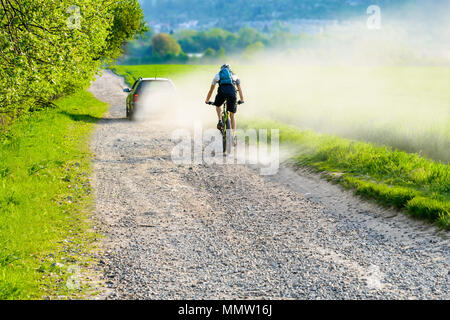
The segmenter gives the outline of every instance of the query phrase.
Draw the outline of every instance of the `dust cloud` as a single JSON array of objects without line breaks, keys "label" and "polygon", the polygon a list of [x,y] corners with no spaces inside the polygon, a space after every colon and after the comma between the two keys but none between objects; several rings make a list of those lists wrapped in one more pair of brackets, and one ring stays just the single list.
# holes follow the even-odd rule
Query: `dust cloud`
[{"label": "dust cloud", "polygon": [[[450,69],[450,9],[447,1],[430,1],[419,7],[410,4],[386,15],[381,7],[381,20],[379,29],[370,29],[367,25],[368,16],[364,11],[359,19],[327,29],[313,41],[300,42],[295,48],[266,51],[247,60],[237,57],[231,57],[222,63],[231,63],[233,71],[241,78],[246,103],[238,108],[238,117],[275,119],[305,129],[391,146],[409,152],[417,152],[434,159],[446,162],[450,159]],[[192,127],[195,122],[200,120],[207,129],[215,126],[217,119],[214,107],[203,104],[213,76],[220,70],[218,66],[196,66],[193,73],[174,79],[178,92],[178,105],[158,115],[176,127]]]}]

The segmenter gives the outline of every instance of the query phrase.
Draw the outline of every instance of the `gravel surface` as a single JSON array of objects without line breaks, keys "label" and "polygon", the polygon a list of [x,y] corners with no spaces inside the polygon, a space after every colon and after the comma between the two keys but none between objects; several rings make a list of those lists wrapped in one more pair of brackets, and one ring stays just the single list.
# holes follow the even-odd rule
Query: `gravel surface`
[{"label": "gravel surface", "polygon": [[98,98],[111,104],[110,112],[99,122],[92,144],[95,155],[96,216],[105,226],[104,254],[99,264],[104,273],[104,287],[99,299],[354,299],[449,299],[449,245],[448,234],[422,221],[416,221],[400,213],[383,209],[357,199],[350,193],[307,172],[296,172],[284,166],[276,176],[262,177],[257,168],[241,165],[177,165],[171,161],[171,152],[175,142],[170,139],[173,128],[163,121],[132,123],[125,119],[125,95],[121,91],[123,80],[108,71],[92,85],[91,90]]}]

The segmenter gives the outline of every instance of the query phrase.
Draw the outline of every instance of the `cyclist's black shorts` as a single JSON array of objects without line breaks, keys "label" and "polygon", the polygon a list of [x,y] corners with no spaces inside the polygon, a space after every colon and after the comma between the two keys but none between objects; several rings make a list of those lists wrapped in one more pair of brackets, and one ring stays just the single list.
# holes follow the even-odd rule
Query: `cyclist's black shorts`
[{"label": "cyclist's black shorts", "polygon": [[234,85],[223,85],[218,88],[218,93],[215,98],[214,105],[219,107],[223,105],[226,100],[227,102],[227,111],[234,113],[238,112],[237,111],[237,104],[236,91]]}]

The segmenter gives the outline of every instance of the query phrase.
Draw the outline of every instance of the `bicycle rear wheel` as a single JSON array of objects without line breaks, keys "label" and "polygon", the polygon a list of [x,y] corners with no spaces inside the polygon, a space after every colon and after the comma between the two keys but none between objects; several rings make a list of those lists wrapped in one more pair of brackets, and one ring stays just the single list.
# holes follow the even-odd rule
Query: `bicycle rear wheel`
[{"label": "bicycle rear wheel", "polygon": [[223,152],[229,154],[231,151],[231,124],[230,120],[229,115],[226,111],[224,111],[223,116],[224,122],[225,120],[224,126],[222,130],[222,138],[223,148]]}]

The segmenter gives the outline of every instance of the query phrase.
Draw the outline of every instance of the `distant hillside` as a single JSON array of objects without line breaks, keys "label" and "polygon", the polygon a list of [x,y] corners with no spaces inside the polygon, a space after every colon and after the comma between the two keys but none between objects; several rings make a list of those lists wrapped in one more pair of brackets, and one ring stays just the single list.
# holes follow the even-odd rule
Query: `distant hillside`
[{"label": "distant hillside", "polygon": [[277,0],[162,0],[140,0],[147,20],[154,24],[161,24],[169,26],[181,26],[202,28],[216,26],[231,30],[240,27],[247,22],[264,21],[273,21],[277,20],[284,21],[296,19],[319,19],[342,20],[357,15],[364,15],[369,5],[376,4],[383,8],[392,9],[412,0]]}]

